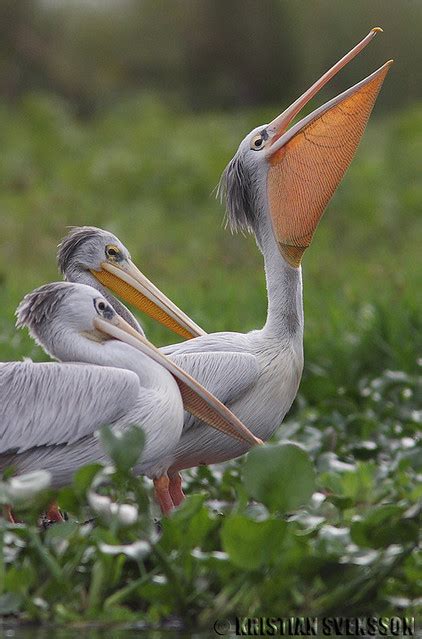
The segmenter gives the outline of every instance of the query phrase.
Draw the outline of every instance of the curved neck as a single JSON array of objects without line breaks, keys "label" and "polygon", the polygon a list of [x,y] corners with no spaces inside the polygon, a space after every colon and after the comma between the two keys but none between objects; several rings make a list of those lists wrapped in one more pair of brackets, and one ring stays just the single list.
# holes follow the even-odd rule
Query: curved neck
[{"label": "curved neck", "polygon": [[93,364],[122,368],[133,371],[138,376],[141,386],[150,390],[167,391],[169,386],[173,383],[172,375],[163,367],[143,353],[129,345],[117,340],[109,340],[99,345]]},{"label": "curved neck", "polygon": [[302,338],[304,321],[303,312],[302,285],[302,277],[301,268],[291,267],[284,259],[279,251],[270,220],[267,214],[263,212],[260,219],[259,228],[256,233],[257,242],[264,258],[268,304],[267,319],[263,330],[272,336],[279,338],[291,338],[296,335]]},{"label": "curved neck", "polygon": [[90,286],[99,291],[112,306],[116,312],[132,326],[136,331],[145,336],[144,330],[143,329],[133,314],[128,310],[126,306],[115,297],[88,271],[82,268],[75,268],[66,274],[65,279],[70,282],[85,284]]}]

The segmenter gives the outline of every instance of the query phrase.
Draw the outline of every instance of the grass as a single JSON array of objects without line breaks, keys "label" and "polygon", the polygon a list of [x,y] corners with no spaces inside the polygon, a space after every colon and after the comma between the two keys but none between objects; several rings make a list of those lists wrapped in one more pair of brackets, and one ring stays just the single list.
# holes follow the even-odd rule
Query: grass
[{"label": "grass", "polygon": [[[42,534],[36,529],[34,505],[21,504],[28,525],[13,527],[2,524],[4,551],[0,571],[0,610],[30,619],[77,623],[82,620],[162,622],[174,616],[208,629],[213,619],[240,614],[272,614],[281,608],[289,614],[391,614],[396,611],[415,613],[422,569],[416,551],[420,495],[417,429],[420,422],[420,387],[417,376],[421,342],[420,297],[420,246],[422,186],[420,180],[422,110],[416,107],[371,123],[354,161],[329,207],[304,261],[305,329],[305,370],[297,402],[274,440],[290,439],[303,445],[317,469],[314,497],[286,508],[284,503],[249,502],[258,489],[243,479],[254,457],[213,468],[187,472],[189,500],[156,534],[146,502],[148,489],[125,469],[117,469],[110,488],[118,500],[141,504],[139,522],[128,527],[99,517],[96,525],[76,526],[73,520],[85,516],[87,494],[96,468],[85,470],[60,497],[73,519]],[[15,332],[13,311],[24,294],[39,284],[57,278],[54,249],[69,225],[92,224],[112,230],[126,243],[139,267],[206,330],[250,330],[264,323],[266,307],[262,260],[251,237],[232,237],[222,226],[222,209],[211,192],[242,136],[258,123],[268,121],[278,108],[232,114],[211,113],[194,117],[172,112],[152,98],[128,102],[85,123],[76,120],[64,104],[45,95],[33,95],[13,110],[1,108],[0,207],[0,359],[46,358],[24,333]],[[145,319],[147,334],[158,345],[174,339],[165,330]],[[297,493],[298,465],[290,483],[277,484],[281,493]],[[276,483],[285,463],[267,462]],[[131,547],[142,539],[147,545]]]}]

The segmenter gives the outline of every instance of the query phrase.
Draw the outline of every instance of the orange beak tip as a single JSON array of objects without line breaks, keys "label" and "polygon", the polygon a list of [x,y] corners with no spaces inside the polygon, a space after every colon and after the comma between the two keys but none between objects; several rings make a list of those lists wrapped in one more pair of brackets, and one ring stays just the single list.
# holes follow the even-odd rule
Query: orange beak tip
[{"label": "orange beak tip", "polygon": [[380,27],[375,27],[371,29],[371,32],[374,33],[383,33],[383,29]]}]

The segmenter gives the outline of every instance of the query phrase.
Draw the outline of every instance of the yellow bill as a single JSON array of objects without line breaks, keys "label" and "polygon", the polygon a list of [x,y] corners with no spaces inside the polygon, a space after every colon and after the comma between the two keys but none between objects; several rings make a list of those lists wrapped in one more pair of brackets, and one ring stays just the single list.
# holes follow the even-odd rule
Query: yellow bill
[{"label": "yellow bill", "polygon": [[100,271],[91,271],[92,275],[104,286],[138,309],[159,322],[184,339],[189,339],[206,334],[204,330],[200,327],[157,288],[129,259],[123,263],[111,263],[106,261],[102,262]]}]

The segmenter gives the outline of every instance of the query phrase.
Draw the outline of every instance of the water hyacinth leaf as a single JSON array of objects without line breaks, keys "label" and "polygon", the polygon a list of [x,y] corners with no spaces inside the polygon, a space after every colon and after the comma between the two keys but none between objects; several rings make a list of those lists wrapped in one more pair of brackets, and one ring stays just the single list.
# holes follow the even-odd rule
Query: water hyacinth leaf
[{"label": "water hyacinth leaf", "polygon": [[341,479],[341,475],[334,472],[324,472],[318,475],[318,483],[324,490],[324,491],[335,495],[339,497],[345,497],[343,494],[344,489],[343,484]]},{"label": "water hyacinth leaf", "polygon": [[335,495],[331,495],[327,496],[327,498],[328,502],[329,501],[340,510],[345,510],[349,509],[353,507],[354,503],[353,499],[351,497]]},{"label": "water hyacinth leaf", "polygon": [[12,565],[6,574],[4,582],[5,591],[8,593],[26,594],[36,579],[36,570],[34,565],[27,559],[20,565]]},{"label": "water hyacinth leaf", "polygon": [[54,526],[50,526],[47,530],[45,534],[45,543],[49,545],[56,546],[59,542],[70,539],[79,528],[77,522],[73,521],[66,521],[58,523],[57,522]]},{"label": "water hyacinth leaf", "polygon": [[332,452],[328,452],[321,455],[318,460],[318,470],[323,473],[343,474],[347,472],[354,472],[356,469],[356,465],[340,460],[336,454]]},{"label": "water hyacinth leaf", "polygon": [[205,505],[205,495],[198,494],[196,495],[189,495],[180,507],[174,512],[170,518],[167,518],[162,521],[162,535],[160,541],[160,545],[163,550],[169,551],[174,547],[193,548],[200,545],[203,540],[217,524],[216,518],[210,516],[210,512]]},{"label": "water hyacinth leaf", "polygon": [[103,543],[99,543],[99,550],[104,554],[113,556],[122,554],[133,560],[138,561],[143,559],[149,555],[151,551],[151,546],[148,541],[139,540],[130,544],[118,545],[114,545]]},{"label": "water hyacinth leaf", "polygon": [[49,488],[51,481],[51,473],[45,470],[39,470],[10,478],[8,482],[7,491],[10,503],[14,505],[20,505],[29,502],[41,492]]},{"label": "water hyacinth leaf", "polygon": [[118,470],[125,472],[129,471],[138,462],[144,447],[145,437],[143,431],[139,426],[134,425],[123,431],[114,431],[109,427],[103,427],[100,432],[101,442],[106,452],[111,459]]},{"label": "water hyacinth leaf", "polygon": [[319,555],[326,557],[335,557],[340,556],[344,553],[347,546],[350,542],[349,528],[339,528],[329,525],[324,525],[319,531],[318,539],[316,545],[316,549]]},{"label": "water hyacinth leaf", "polygon": [[76,471],[73,478],[73,486],[77,494],[84,497],[91,486],[92,482],[94,478],[97,474],[103,467],[101,464],[95,463],[84,466]]},{"label": "water hyacinth leaf", "polygon": [[20,594],[13,592],[7,592],[0,596],[0,615],[8,615],[16,613],[21,609],[23,602],[22,596]]},{"label": "water hyacinth leaf", "polygon": [[419,527],[416,521],[403,516],[403,508],[392,504],[377,507],[363,519],[354,521],[351,526],[351,536],[353,541],[360,546],[372,548],[382,548],[394,544],[405,544],[410,542],[417,543]]},{"label": "water hyacinth leaf", "polygon": [[313,465],[306,451],[298,445],[288,442],[278,444],[254,448],[248,455],[243,472],[244,485],[249,496],[265,504],[272,512],[277,511],[281,513],[286,513],[294,510],[307,503],[315,489],[315,473]]},{"label": "water hyacinth leaf", "polygon": [[373,499],[375,491],[375,483],[376,465],[372,462],[365,463],[359,462],[355,471],[351,472],[346,472],[342,477],[343,490],[345,495],[351,497],[356,501],[364,502]]},{"label": "water hyacinth leaf", "polygon": [[281,552],[287,526],[285,521],[278,519],[268,519],[264,521],[254,521],[243,515],[231,515],[224,523],[221,533],[223,548],[228,554],[232,562],[241,569],[254,570],[265,564],[271,563]]},{"label": "water hyacinth leaf", "polygon": [[63,511],[73,513],[77,513],[80,505],[80,503],[75,491],[71,486],[65,486],[58,492],[57,497],[57,501]]}]

